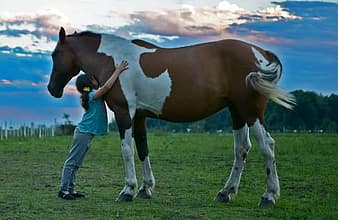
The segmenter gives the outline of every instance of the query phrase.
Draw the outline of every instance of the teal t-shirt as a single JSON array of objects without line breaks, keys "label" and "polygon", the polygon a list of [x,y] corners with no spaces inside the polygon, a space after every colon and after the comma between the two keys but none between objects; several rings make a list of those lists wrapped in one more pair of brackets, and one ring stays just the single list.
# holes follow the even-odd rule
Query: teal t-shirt
[{"label": "teal t-shirt", "polygon": [[96,90],[92,90],[89,94],[89,106],[88,110],[86,110],[79,124],[78,125],[79,131],[83,133],[89,133],[95,135],[103,135],[107,134],[107,112],[106,107],[104,101],[101,97],[97,99],[94,100],[93,98],[95,91]]}]

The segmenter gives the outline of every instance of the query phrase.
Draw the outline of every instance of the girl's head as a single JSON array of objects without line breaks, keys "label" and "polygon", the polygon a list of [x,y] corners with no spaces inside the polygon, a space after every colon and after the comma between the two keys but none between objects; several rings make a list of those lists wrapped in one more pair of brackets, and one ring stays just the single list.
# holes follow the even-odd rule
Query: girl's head
[{"label": "girl's head", "polygon": [[81,103],[84,109],[87,110],[89,107],[88,100],[89,102],[89,98],[88,94],[94,89],[97,89],[98,87],[98,83],[94,77],[87,74],[83,74],[79,76],[78,76],[76,80],[76,86],[77,90],[81,93]]},{"label": "girl's head", "polygon": [[76,86],[77,90],[81,93],[86,92],[88,93],[89,92],[93,89],[97,89],[98,85],[98,84],[94,77],[87,74],[83,74],[79,76],[78,76],[76,80]]}]

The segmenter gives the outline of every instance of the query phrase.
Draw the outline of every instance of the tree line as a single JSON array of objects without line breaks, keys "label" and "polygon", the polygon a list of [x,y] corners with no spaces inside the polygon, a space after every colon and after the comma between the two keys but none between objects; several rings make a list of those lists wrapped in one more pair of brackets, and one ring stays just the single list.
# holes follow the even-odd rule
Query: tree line
[{"label": "tree line", "polygon": [[[291,92],[296,98],[297,103],[292,110],[286,109],[270,101],[268,104],[265,114],[265,119],[267,127],[269,130],[277,132],[338,132],[338,95],[333,94],[326,96],[309,91],[298,90]],[[147,130],[152,131],[188,132],[231,132],[231,118],[227,108],[200,121],[189,123],[174,123],[156,119],[147,118]],[[112,122],[110,125],[110,130],[117,130],[116,123]]]}]

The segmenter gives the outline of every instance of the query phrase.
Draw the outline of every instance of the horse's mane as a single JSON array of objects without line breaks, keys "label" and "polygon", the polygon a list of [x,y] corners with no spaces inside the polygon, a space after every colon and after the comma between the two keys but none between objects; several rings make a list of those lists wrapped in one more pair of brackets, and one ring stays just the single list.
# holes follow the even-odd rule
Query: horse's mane
[{"label": "horse's mane", "polygon": [[79,33],[75,32],[72,34],[66,36],[68,37],[83,37],[81,36],[90,37],[97,37],[99,34],[89,31],[84,31],[83,32],[79,32]]}]

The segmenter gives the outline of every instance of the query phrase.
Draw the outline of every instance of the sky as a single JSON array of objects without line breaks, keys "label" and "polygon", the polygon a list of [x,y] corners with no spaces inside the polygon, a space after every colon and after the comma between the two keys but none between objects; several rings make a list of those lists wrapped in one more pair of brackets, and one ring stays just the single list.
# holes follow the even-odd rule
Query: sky
[{"label": "sky", "polygon": [[[287,91],[292,91],[300,89],[325,95],[338,94],[338,0],[324,1],[305,1],[233,0],[123,0],[79,0],[75,1],[61,0],[56,1],[42,0],[1,0],[0,13],[0,127],[5,120],[44,123],[62,122],[63,113],[69,114],[74,124],[78,123],[83,112],[79,100],[79,96],[74,87],[74,78],[66,88],[65,93],[62,99],[56,99],[50,96],[46,88],[52,66],[51,54],[56,44],[60,27],[64,27],[67,33],[89,30],[96,32],[113,34],[129,39],[140,38],[164,47],[173,47],[191,45],[197,43],[232,38],[243,40],[257,45],[276,53],[283,63],[283,74],[279,85]],[[111,111],[108,118],[112,118]]]}]

